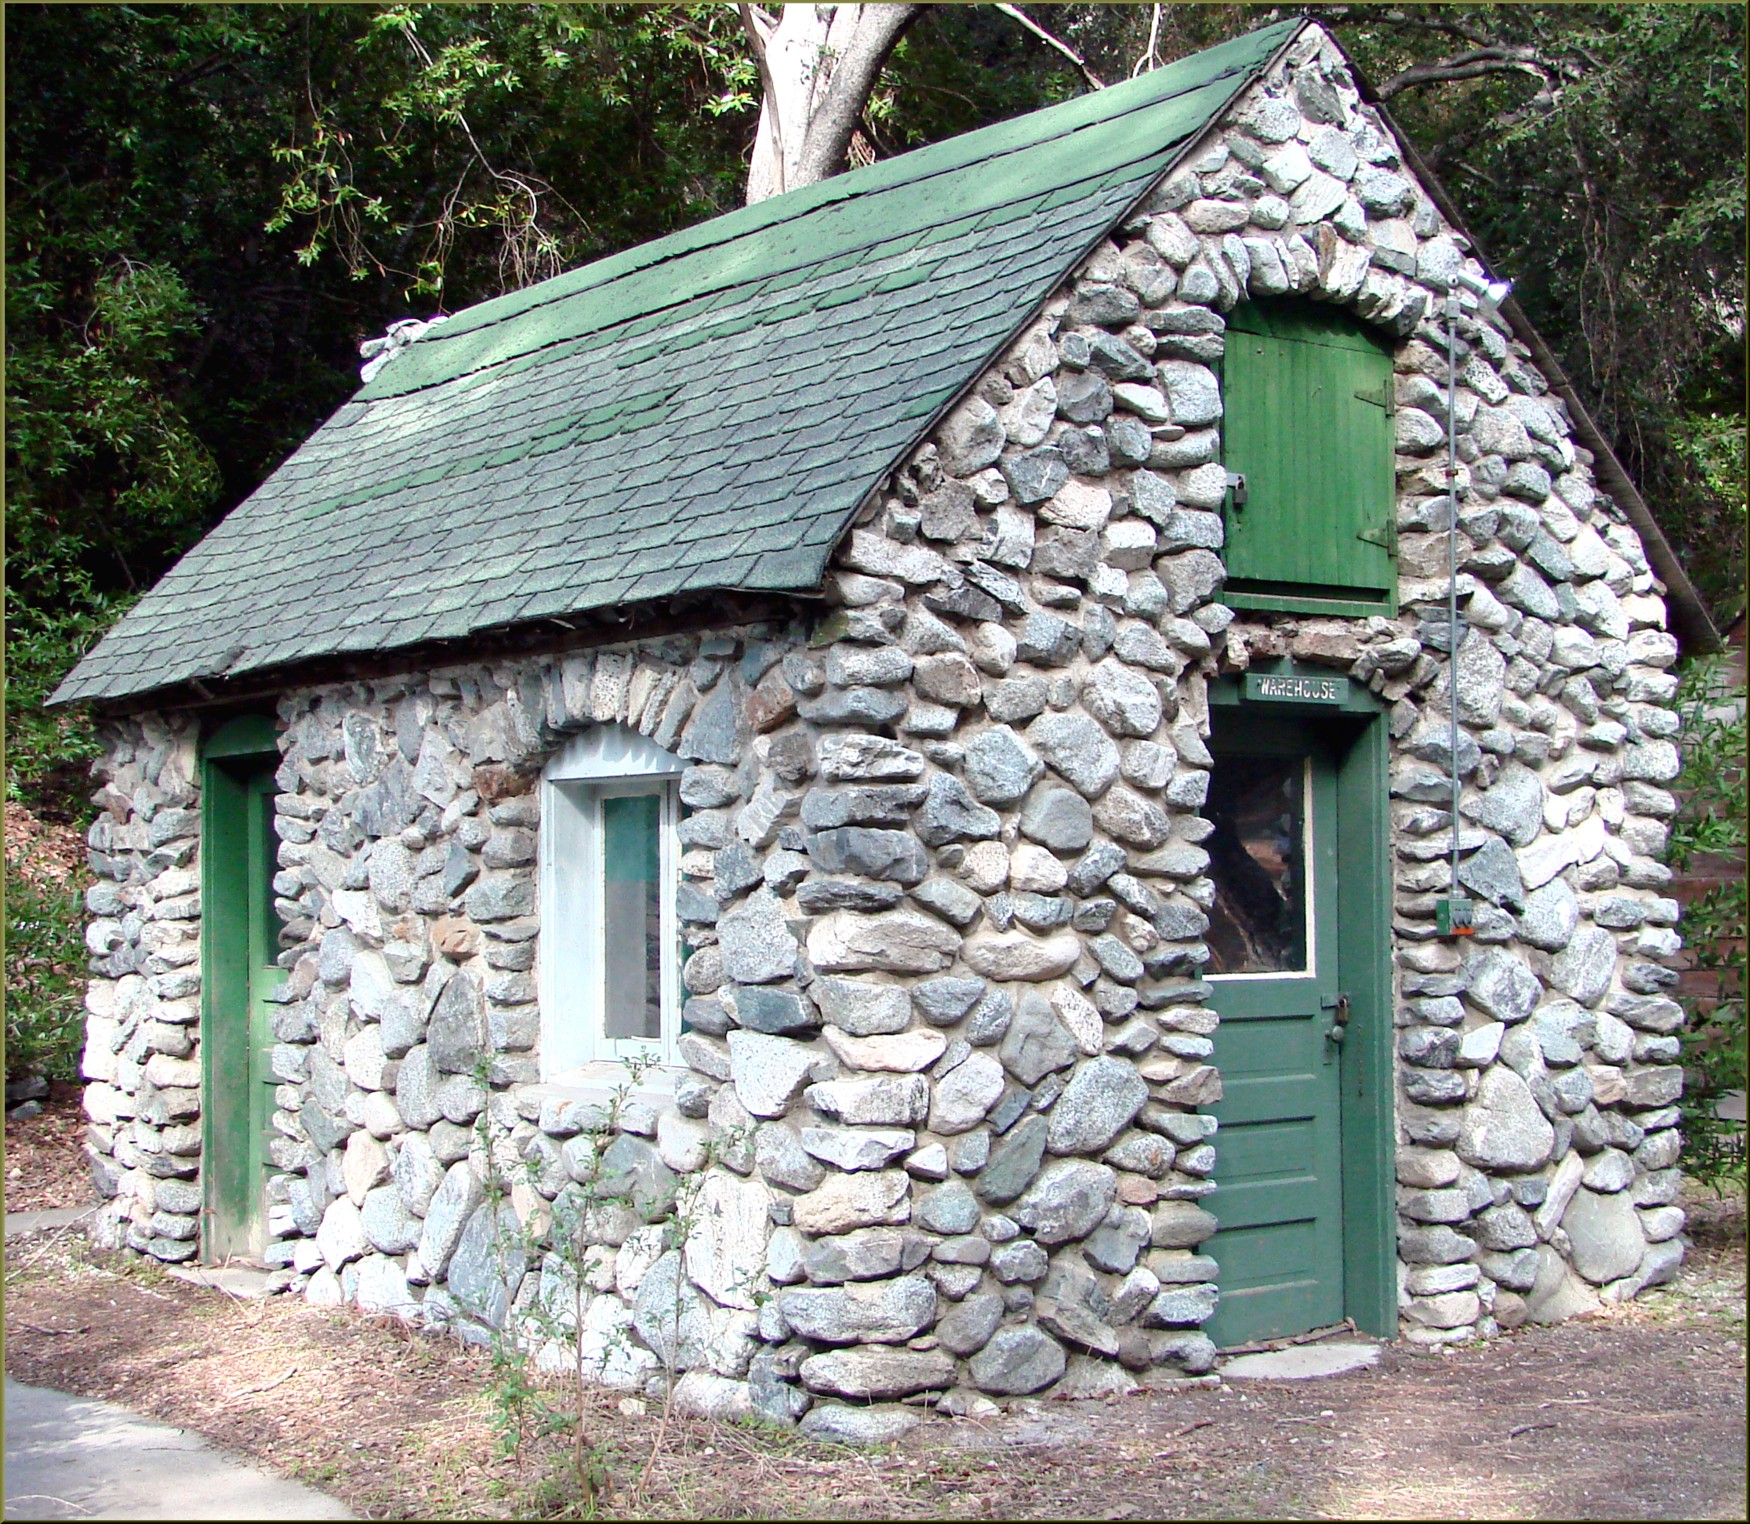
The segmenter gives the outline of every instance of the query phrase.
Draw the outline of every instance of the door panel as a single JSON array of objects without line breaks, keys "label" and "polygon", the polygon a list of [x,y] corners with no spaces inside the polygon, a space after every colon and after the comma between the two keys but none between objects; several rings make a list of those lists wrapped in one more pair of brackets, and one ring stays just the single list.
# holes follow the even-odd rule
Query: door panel
[{"label": "door panel", "polygon": [[1223,1077],[1224,1099],[1212,1109],[1218,1119],[1216,1191],[1209,1204],[1221,1225],[1208,1250],[1220,1264],[1221,1301],[1208,1332],[1221,1345],[1289,1334],[1342,1320],[1345,1305],[1340,1044],[1331,1038],[1338,993],[1338,919],[1334,912],[1337,856],[1336,773],[1334,758],[1311,729],[1251,716],[1224,727],[1218,716],[1207,816],[1215,828],[1208,841],[1217,893],[1212,918],[1211,1004],[1219,1016],[1214,1059]]},{"label": "door panel", "polygon": [[[240,734],[227,726],[208,748],[203,771],[202,883],[203,1259],[258,1258],[265,1245],[264,1185],[270,1163],[267,1146],[273,1108],[271,995],[285,977],[277,965],[279,923],[273,909],[272,879],[277,867],[277,838],[273,826],[276,755],[224,744]],[[252,728],[241,732],[242,740],[260,743]]]}]

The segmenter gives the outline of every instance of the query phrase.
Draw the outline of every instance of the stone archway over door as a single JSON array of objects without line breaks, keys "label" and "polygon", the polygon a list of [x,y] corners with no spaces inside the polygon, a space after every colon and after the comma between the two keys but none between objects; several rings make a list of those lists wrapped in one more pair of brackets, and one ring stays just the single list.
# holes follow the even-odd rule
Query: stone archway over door
[{"label": "stone archway over door", "polygon": [[[1377,726],[1319,719],[1311,705],[1292,699],[1218,705],[1213,711],[1215,760],[1205,814],[1215,828],[1206,842],[1216,894],[1210,913],[1210,1000],[1218,1016],[1214,1060],[1223,1078],[1212,1211],[1222,1227],[1205,1248],[1218,1262],[1221,1303],[1208,1331],[1223,1346],[1291,1334],[1350,1318],[1381,1333],[1391,1329],[1389,1206],[1390,1089],[1385,1061],[1390,1025],[1382,918],[1388,886],[1377,850],[1387,798],[1372,778]],[[1310,691],[1348,697],[1348,680],[1325,676]]]}]

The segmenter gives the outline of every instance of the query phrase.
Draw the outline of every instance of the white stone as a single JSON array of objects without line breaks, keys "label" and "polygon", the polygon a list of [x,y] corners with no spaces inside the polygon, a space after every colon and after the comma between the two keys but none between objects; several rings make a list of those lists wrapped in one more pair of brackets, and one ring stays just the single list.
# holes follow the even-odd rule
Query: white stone
[{"label": "white stone", "polygon": [[691,1220],[684,1248],[685,1267],[692,1281],[721,1306],[748,1309],[756,1308],[756,1268],[765,1261],[772,1193],[758,1177],[743,1179],[725,1170],[713,1170],[706,1176],[689,1214]]},{"label": "white stone", "polygon": [[1087,1056],[1099,1055],[1104,1049],[1104,1025],[1098,1010],[1089,999],[1073,986],[1061,983],[1054,986],[1050,992],[1050,1001],[1053,1009],[1073,1036],[1080,1052]]},{"label": "white stone", "polygon": [[852,1036],[835,1027],[826,1027],[822,1034],[834,1054],[848,1067],[856,1070],[907,1073],[923,1070],[938,1060],[946,1049],[948,1040],[942,1032],[931,1029],[915,1029],[896,1034],[862,1037]]},{"label": "white stone", "polygon": [[791,1039],[738,1029],[729,1034],[732,1077],[739,1100],[751,1115],[762,1117],[782,1116],[808,1080],[812,1069],[822,1059],[818,1051]]},{"label": "white stone", "polygon": [[859,1227],[905,1223],[911,1219],[910,1178],[901,1170],[834,1175],[815,1190],[793,1198],[793,1224],[801,1233],[817,1235],[845,1233]]},{"label": "white stone", "polygon": [[1001,1095],[1005,1087],[1005,1076],[1001,1064],[987,1053],[975,1052],[937,1081],[928,1120],[929,1129],[937,1134],[952,1135],[965,1132],[982,1120]]}]

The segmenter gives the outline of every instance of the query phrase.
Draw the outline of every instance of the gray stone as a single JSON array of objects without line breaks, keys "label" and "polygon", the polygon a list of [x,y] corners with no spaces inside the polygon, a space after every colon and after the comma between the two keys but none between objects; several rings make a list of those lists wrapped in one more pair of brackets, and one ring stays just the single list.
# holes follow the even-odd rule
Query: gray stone
[{"label": "gray stone", "polygon": [[1055,786],[1045,786],[1033,790],[1021,812],[1019,829],[1029,838],[1057,852],[1070,853],[1084,849],[1092,838],[1094,814],[1087,800],[1071,790]]},{"label": "gray stone", "polygon": [[915,1209],[915,1218],[919,1225],[931,1231],[947,1235],[970,1234],[979,1224],[980,1210],[971,1188],[961,1180],[950,1180],[921,1197]]},{"label": "gray stone", "polygon": [[1073,1036],[1065,1026],[1051,1002],[1041,991],[1028,991],[1022,997],[999,1050],[1003,1065],[1024,1085],[1034,1086],[1048,1074],[1067,1067],[1075,1062],[1079,1050]]},{"label": "gray stone", "polygon": [[921,1074],[883,1076],[861,1080],[835,1080],[808,1086],[804,1095],[809,1105],[847,1125],[901,1126],[921,1122],[928,1113],[931,1095],[929,1081]]},{"label": "gray stone", "polygon": [[1573,891],[1565,879],[1557,878],[1527,896],[1519,924],[1522,938],[1533,946],[1550,951],[1558,951],[1567,945],[1578,924],[1578,903]]},{"label": "gray stone", "polygon": [[1005,1083],[1003,1069],[996,1059],[982,1052],[974,1052],[936,1082],[927,1124],[934,1133],[950,1136],[965,1132],[979,1123],[1001,1096]]},{"label": "gray stone", "polygon": [[804,1127],[800,1133],[800,1145],[807,1153],[842,1170],[857,1171],[882,1168],[915,1146],[915,1132],[902,1129]]},{"label": "gray stone", "polygon": [[409,1210],[397,1186],[384,1185],[366,1192],[360,1212],[361,1222],[365,1235],[376,1249],[386,1254],[400,1254],[415,1247],[420,1238],[423,1224]]},{"label": "gray stone", "polygon": [[1537,775],[1519,762],[1509,760],[1494,783],[1464,812],[1479,824],[1498,832],[1515,846],[1528,846],[1542,828],[1544,789]]},{"label": "gray stone", "polygon": [[815,865],[828,872],[846,872],[908,885],[920,882],[928,872],[928,859],[922,845],[910,831],[848,826],[811,833],[805,840],[806,851]]},{"label": "gray stone", "polygon": [[680,1251],[671,1249],[661,1255],[640,1280],[632,1307],[632,1328],[661,1362],[679,1371],[709,1364],[715,1341],[708,1303],[686,1277]]},{"label": "gray stone", "polygon": [[986,1292],[968,1296],[956,1306],[950,1308],[936,1326],[935,1333],[943,1348],[955,1356],[968,1357],[983,1349],[997,1329],[1002,1319],[1003,1305],[1001,1297],[994,1293]]},{"label": "gray stone", "polygon": [[981,914],[983,903],[976,893],[954,880],[942,877],[932,877],[912,889],[912,899],[960,929],[967,927]]},{"label": "gray stone", "polygon": [[1050,445],[1027,451],[1002,461],[1000,469],[1017,502],[1024,507],[1047,501],[1069,478],[1069,468],[1060,450]]},{"label": "gray stone", "polygon": [[1044,1249],[1031,1240],[1016,1240],[1001,1244],[993,1251],[990,1262],[992,1273],[1005,1285],[1036,1282],[1044,1278],[1049,1268],[1049,1260]]},{"label": "gray stone", "polygon": [[933,918],[902,910],[867,916],[846,912],[834,913],[816,921],[808,936],[808,957],[818,971],[881,970],[905,973],[933,973],[949,965],[961,945],[960,935]]},{"label": "gray stone", "polygon": [[507,1204],[487,1204],[477,1207],[464,1228],[448,1265],[447,1290],[461,1308],[492,1328],[501,1327],[527,1267],[527,1251],[516,1215]]},{"label": "gray stone", "polygon": [[783,1122],[769,1122],[759,1126],[755,1133],[755,1165],[761,1177],[770,1184],[794,1191],[809,1191],[820,1185],[825,1173],[820,1163],[806,1150],[795,1129]]},{"label": "gray stone", "polygon": [[799,1431],[804,1437],[821,1442],[861,1446],[886,1445],[898,1440],[924,1421],[921,1409],[891,1404],[857,1407],[837,1403],[816,1403],[801,1420]]},{"label": "gray stone", "polygon": [[1475,851],[1460,862],[1459,882],[1490,903],[1516,909],[1524,902],[1524,887],[1517,860],[1511,848],[1500,837],[1490,837]]},{"label": "gray stone", "polygon": [[1051,1112],[1047,1145],[1057,1154],[1092,1152],[1107,1147],[1128,1125],[1148,1099],[1148,1087],[1133,1065],[1114,1057],[1097,1057],[1078,1066]]},{"label": "gray stone", "polygon": [[[1088,712],[1115,736],[1148,737],[1159,727],[1162,717],[1161,701],[1154,685],[1146,676],[1118,660],[1110,657],[1092,667],[1082,691],[1082,701]],[[1061,773],[1064,769],[1060,764],[1063,754],[1061,746],[1053,764]]]},{"label": "gray stone", "polygon": [[1485,1072],[1473,1099],[1465,1106],[1457,1148],[1460,1155],[1468,1164],[1487,1171],[1528,1172],[1541,1167],[1548,1159],[1555,1144],[1555,1131],[1542,1113],[1524,1080],[1508,1068],[1497,1066]]},{"label": "gray stone", "polygon": [[932,1324],[936,1314],[937,1294],[929,1280],[916,1274],[895,1279],[827,1288],[793,1288],[778,1293],[779,1309],[792,1329],[802,1337],[830,1344],[873,1343],[894,1344],[910,1339]]},{"label": "gray stone", "polygon": [[799,1369],[803,1384],[811,1391],[865,1400],[893,1399],[928,1390],[944,1390],[955,1383],[956,1369],[953,1358],[941,1352],[886,1349],[860,1349],[823,1352],[806,1358]]},{"label": "gray stone", "polygon": [[811,1070],[821,1057],[816,1050],[787,1038],[739,1030],[728,1034],[732,1074],[737,1094],[749,1113],[759,1117],[781,1117],[807,1082]]},{"label": "gray stone", "polygon": [[997,1395],[1019,1396],[1038,1391],[1052,1384],[1062,1376],[1067,1364],[1067,1356],[1062,1347],[1040,1328],[1024,1324],[1000,1329],[971,1361],[970,1376],[980,1390]]},{"label": "gray stone", "polygon": [[433,1064],[440,1072],[458,1074],[472,1073],[486,1054],[488,1038],[485,1011],[479,984],[470,972],[463,970],[454,973],[445,985],[433,1009],[428,1032],[428,1046]]},{"label": "gray stone", "polygon": [[983,995],[987,986],[983,979],[943,976],[924,981],[913,987],[911,994],[920,1014],[933,1025],[941,1027],[949,1026],[960,1020]]},{"label": "gray stone", "polygon": [[1002,822],[996,812],[976,802],[958,779],[947,773],[936,773],[929,781],[928,793],[916,817],[916,832],[928,845],[939,846],[955,840],[992,838],[998,834]]},{"label": "gray stone", "polygon": [[1028,745],[1007,725],[999,725],[980,733],[968,746],[964,767],[967,784],[974,796],[985,804],[1013,804],[1024,796],[1041,775],[1044,766]]},{"label": "gray stone", "polygon": [[1116,1193],[1116,1175],[1105,1166],[1077,1159],[1063,1159],[1046,1166],[1018,1200],[1011,1215],[1042,1243],[1055,1244],[1086,1237],[1101,1221],[1112,1204]]},{"label": "gray stone", "polygon": [[1615,939],[1610,932],[1599,927],[1588,925],[1575,930],[1566,948],[1550,961],[1550,981],[1560,991],[1583,1005],[1596,1005],[1608,991],[1616,968],[1617,948]]},{"label": "gray stone", "polygon": [[792,992],[756,986],[739,989],[736,996],[736,1014],[742,1027],[751,1031],[774,1035],[788,1035],[812,1031],[820,1026],[820,1017],[811,1005]]},{"label": "gray stone", "polygon": [[1541,986],[1524,961],[1503,949],[1489,948],[1476,953],[1466,963],[1466,995],[1470,1002],[1485,1013],[1509,1023],[1525,1019],[1535,1007],[1541,995]]},{"label": "gray stone", "polygon": [[975,1188],[977,1196],[990,1204],[1003,1205],[1016,1199],[1036,1178],[1042,1166],[1047,1138],[1048,1123],[1044,1117],[1033,1114],[1017,1124],[993,1148],[988,1162],[979,1176]]},{"label": "gray stone", "polygon": [[1028,727],[1027,738],[1051,767],[1087,798],[1096,798],[1107,789],[1118,775],[1120,764],[1118,748],[1093,720],[1081,713],[1045,714]]},{"label": "gray stone", "polygon": [[797,944],[786,923],[781,903],[771,891],[763,887],[751,893],[743,903],[721,917],[718,926],[725,976],[741,984],[762,984],[789,977],[795,970]]},{"label": "gray stone", "polygon": [[969,476],[997,461],[1001,455],[1006,436],[996,410],[981,398],[973,396],[955,409],[937,430],[937,438],[944,468],[955,476]]},{"label": "gray stone", "polygon": [[844,978],[829,977],[817,980],[810,990],[827,1021],[857,1037],[904,1031],[911,1021],[911,1001],[906,990],[900,987]]},{"label": "gray stone", "polygon": [[1045,680],[1032,674],[1004,679],[984,686],[984,702],[986,710],[992,719],[1004,723],[1032,719],[1047,707],[1048,692]]},{"label": "gray stone", "polygon": [[873,1226],[803,1242],[802,1259],[808,1281],[815,1285],[839,1285],[847,1283],[882,1279],[899,1273],[905,1260],[906,1236],[899,1228],[888,1226]]},{"label": "gray stone", "polygon": [[1639,1217],[1627,1192],[1601,1193],[1581,1188],[1562,1217],[1562,1225],[1572,1244],[1574,1269],[1593,1284],[1604,1285],[1633,1274],[1647,1249]]}]

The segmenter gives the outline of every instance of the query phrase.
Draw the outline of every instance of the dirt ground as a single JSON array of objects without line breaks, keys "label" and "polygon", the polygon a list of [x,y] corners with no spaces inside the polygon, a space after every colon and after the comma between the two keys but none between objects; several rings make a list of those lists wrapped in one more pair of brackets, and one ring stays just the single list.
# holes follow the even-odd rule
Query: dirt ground
[{"label": "dirt ground", "polygon": [[[1100,1402],[1022,1401],[997,1420],[932,1421],[891,1449],[861,1452],[811,1443],[791,1434],[672,1417],[664,1423],[660,1405],[594,1392],[585,1403],[585,1427],[606,1489],[597,1506],[604,1517],[1065,1518],[1744,1518],[1745,1507],[1745,1264],[1743,1196],[1716,1202],[1703,1192],[1692,1199],[1695,1247],[1679,1280],[1626,1308],[1436,1356],[1390,1347],[1376,1370],[1322,1381],[1183,1387]],[[6,1372],[16,1379],[120,1402],[336,1494],[365,1518],[574,1516],[587,1510],[564,1441],[525,1416],[519,1446],[507,1455],[494,1417],[514,1385],[484,1352],[410,1334],[397,1324],[281,1299],[245,1301],[187,1285],[142,1262],[97,1256],[71,1229],[7,1244],[5,1327]],[[47,1163],[24,1166],[9,1126],[7,1207],[17,1209],[11,1169],[27,1167],[26,1182],[51,1178]],[[46,1131],[60,1106],[25,1127]]]},{"label": "dirt ground", "polygon": [[79,1084],[56,1080],[40,1115],[25,1121],[6,1120],[4,1130],[4,1201],[8,1213],[82,1204],[91,1194],[90,1172],[80,1147],[83,1124]]}]

